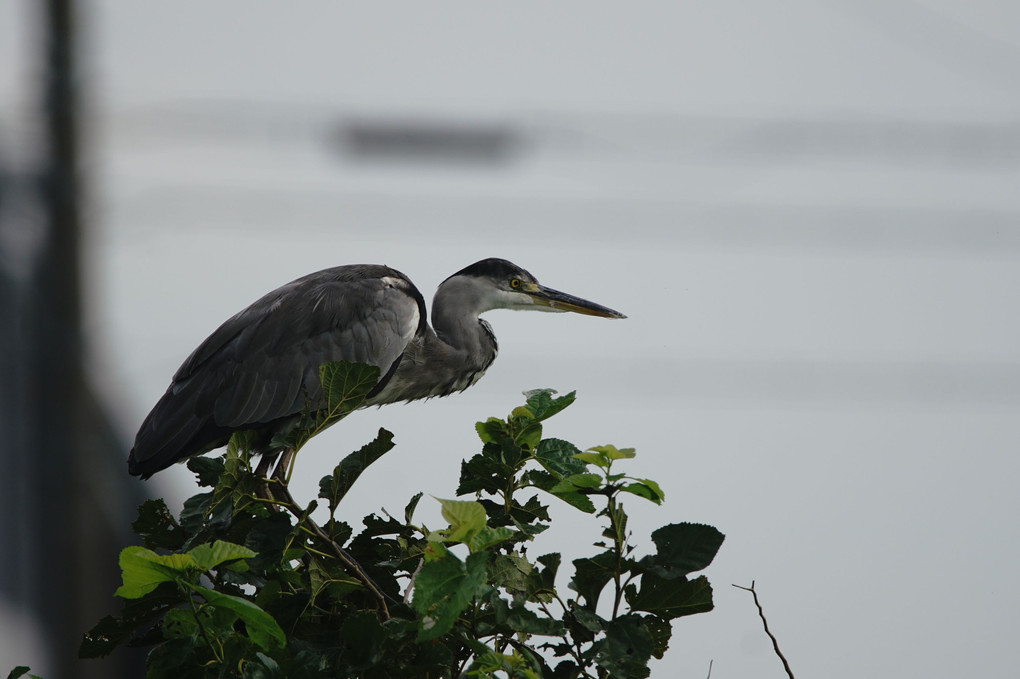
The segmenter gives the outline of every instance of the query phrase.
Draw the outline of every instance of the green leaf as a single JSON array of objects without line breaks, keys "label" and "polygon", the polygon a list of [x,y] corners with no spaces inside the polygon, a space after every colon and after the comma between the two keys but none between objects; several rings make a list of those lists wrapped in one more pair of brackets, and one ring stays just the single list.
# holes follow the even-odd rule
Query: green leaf
[{"label": "green leaf", "polygon": [[194,645],[190,639],[180,638],[166,641],[153,649],[146,658],[147,672],[146,676],[163,679],[170,677],[182,676],[187,677],[194,676],[187,673],[184,669],[193,657]]},{"label": "green leaf", "polygon": [[278,663],[272,658],[261,652],[255,652],[256,661],[250,661],[244,664],[244,670],[243,679],[284,679],[286,676],[282,671]]},{"label": "green leaf", "polygon": [[522,606],[517,607],[511,607],[507,615],[506,624],[514,631],[523,633],[548,636],[561,636],[564,632],[563,624],[557,620],[539,616],[533,611]]},{"label": "green leaf", "polygon": [[[247,458],[243,459],[228,445],[228,452],[223,456],[224,469],[217,483],[214,503],[231,508],[232,515],[235,509],[239,512],[252,502],[264,486],[264,479],[260,479],[251,469],[248,459],[250,455],[246,452]],[[239,434],[235,434],[231,439],[231,442],[243,437]]]},{"label": "green leaf", "polygon": [[541,424],[537,422],[531,421],[527,425],[520,429],[516,434],[513,439],[516,444],[528,450],[534,450],[540,443],[543,429]]},{"label": "green leaf", "polygon": [[586,473],[586,466],[582,460],[575,458],[579,453],[578,448],[569,442],[553,438],[541,440],[535,451],[535,458],[545,469],[559,478]]},{"label": "green leaf", "polygon": [[515,499],[510,511],[515,520],[524,523],[532,523],[538,521],[550,521],[548,510],[548,506],[542,504],[539,500],[537,495],[532,495],[522,506]]},{"label": "green leaf", "polygon": [[576,591],[584,598],[586,608],[592,610],[596,609],[600,593],[608,582],[613,579],[616,566],[616,555],[611,551],[606,551],[590,558],[573,560],[575,574],[569,586]]},{"label": "green leaf", "polygon": [[15,666],[8,675],[8,679],[17,679],[28,673],[31,669],[27,666]]},{"label": "green leaf", "polygon": [[561,555],[557,553],[551,553],[538,557],[537,562],[543,566],[541,570],[533,568],[529,573],[527,590],[529,599],[537,599],[543,601],[548,601],[556,591],[555,580],[557,572],[561,563]]},{"label": "green leaf", "polygon": [[468,536],[464,542],[472,553],[482,552],[499,543],[512,539],[518,533],[505,527],[495,527],[484,526],[484,527]]},{"label": "green leaf", "polygon": [[486,515],[484,507],[477,501],[463,501],[439,499],[442,509],[442,517],[451,524],[446,534],[446,539],[457,542],[464,542],[472,535],[486,526]]},{"label": "green leaf", "polygon": [[663,526],[652,533],[652,539],[656,546],[658,552],[641,560],[641,565],[664,579],[682,577],[705,568],[711,563],[726,537],[714,527],[701,524],[681,523]]},{"label": "green leaf", "polygon": [[254,568],[277,568],[283,557],[283,553],[289,541],[289,537],[295,529],[289,519],[289,514],[282,512],[275,512],[266,516],[260,516],[251,523],[244,538],[244,545],[257,554],[247,562]]},{"label": "green leaf", "polygon": [[413,515],[418,503],[423,496],[423,492],[417,492],[412,498],[405,507],[404,515],[405,519],[405,524],[410,525],[412,524]]},{"label": "green leaf", "polygon": [[[578,509],[587,513],[595,513],[595,507],[591,500],[585,495],[578,493],[572,483],[560,487],[561,482],[553,474],[538,470],[532,470],[525,477],[533,486],[552,494]],[[557,487],[561,488],[554,492]]]},{"label": "green leaf", "polygon": [[216,485],[220,475],[224,469],[224,464],[223,459],[219,457],[215,458],[201,457],[202,456],[189,458],[185,466],[190,470],[197,475],[199,486],[206,486],[211,487]]},{"label": "green leaf", "polygon": [[608,460],[601,454],[594,452],[579,452],[574,455],[575,458],[583,463],[593,464],[606,469],[609,465]]},{"label": "green leaf", "polygon": [[162,499],[149,499],[139,506],[137,520],[132,523],[132,528],[136,535],[142,538],[145,547],[152,549],[166,549],[172,551],[180,549],[186,540],[186,535],[172,515]]},{"label": "green leaf", "polygon": [[[494,494],[506,487],[508,480],[514,476],[515,469],[501,460],[499,455],[484,451],[475,455],[461,465],[460,483],[456,491],[459,496],[480,491]],[[496,444],[486,444],[487,449]]]},{"label": "green leaf", "polygon": [[451,555],[451,552],[440,542],[430,539],[426,544],[423,551],[423,557],[427,563],[441,560]]},{"label": "green leaf", "polygon": [[193,536],[201,529],[205,519],[205,514],[213,502],[214,496],[214,492],[209,492],[197,494],[185,500],[183,506],[180,516],[180,524],[187,534]]},{"label": "green leaf", "polygon": [[217,539],[214,543],[199,545],[187,552],[198,569],[202,571],[208,571],[225,562],[256,556],[256,552],[246,547]]},{"label": "green leaf", "polygon": [[602,446],[595,446],[588,449],[589,452],[594,452],[602,455],[605,459],[613,461],[621,459],[627,459],[636,457],[636,452],[634,448],[617,449],[614,445],[604,445]]},{"label": "green leaf", "polygon": [[651,480],[643,479],[635,483],[631,483],[620,487],[620,491],[630,493],[649,500],[658,505],[664,500],[664,494],[658,484]]},{"label": "green leaf", "polygon": [[180,608],[171,610],[167,612],[163,619],[162,626],[164,635],[167,639],[180,638],[196,638],[200,632],[199,625],[192,610]]},{"label": "green leaf", "polygon": [[351,671],[360,673],[378,667],[385,654],[388,631],[380,624],[377,613],[370,610],[362,610],[351,615],[343,624],[340,636],[343,641]]},{"label": "green leaf", "polygon": [[510,437],[506,424],[503,420],[496,418],[490,418],[483,422],[477,422],[475,428],[482,442],[498,444],[504,439]]},{"label": "green leaf", "polygon": [[335,468],[331,476],[325,476],[320,480],[318,497],[327,499],[331,514],[335,511],[339,503],[363,472],[374,462],[394,447],[393,434],[381,427],[375,439],[358,450],[346,456]]},{"label": "green leaf", "polygon": [[538,522],[524,523],[513,517],[512,522],[519,533],[514,538],[520,542],[524,542],[534,538],[537,535],[545,531],[549,528],[549,524],[537,523]]},{"label": "green leaf", "polygon": [[78,657],[84,659],[104,657],[111,652],[130,635],[134,628],[130,625],[125,624],[123,620],[107,615],[102,618],[95,626],[83,635],[83,639],[79,649]]},{"label": "green leaf", "polygon": [[532,412],[525,406],[518,406],[511,411],[510,418],[512,420],[517,420],[526,425],[528,423],[534,421]]},{"label": "green leaf", "polygon": [[446,500],[440,499],[442,510],[442,516],[450,523],[450,527],[442,533],[445,540],[464,543],[472,553],[482,551],[490,547],[513,537],[515,533],[509,529],[502,527],[495,528],[487,526],[487,516],[484,506],[478,501],[468,501]]},{"label": "green leaf", "polygon": [[379,368],[365,363],[347,362],[330,362],[321,364],[319,374],[324,396],[327,422],[340,419],[359,407],[378,382],[381,375]]},{"label": "green leaf", "polygon": [[623,545],[627,539],[627,527],[628,517],[622,504],[616,503],[612,503],[604,510],[603,515],[610,519],[610,525],[603,531],[602,535],[619,545]]},{"label": "green leaf", "polygon": [[243,598],[225,594],[199,586],[191,585],[192,589],[203,597],[213,607],[233,611],[244,623],[252,642],[264,650],[270,651],[283,647],[286,642],[286,635],[273,617],[255,604]]},{"label": "green leaf", "polygon": [[509,469],[507,477],[511,477],[516,473],[519,465],[531,455],[519,444],[513,438],[506,438],[500,443],[498,447],[491,444],[484,447],[482,452],[487,452],[493,455]]},{"label": "green leaf", "polygon": [[649,616],[643,618],[652,638],[653,644],[652,656],[660,660],[668,649],[668,645],[671,638],[672,630],[672,626],[669,621],[656,616]]},{"label": "green leaf", "polygon": [[576,392],[571,392],[559,398],[554,398],[555,390],[551,389],[539,389],[525,392],[527,406],[536,420],[540,421],[548,419],[564,409],[574,402]]},{"label": "green leaf", "polygon": [[106,656],[140,630],[149,628],[153,622],[173,607],[180,605],[185,601],[179,589],[168,585],[138,599],[126,601],[120,617],[106,616],[84,635],[78,651],[79,658],[97,658]]},{"label": "green leaf", "polygon": [[519,645],[511,650],[510,654],[505,654],[492,650],[483,644],[478,648],[473,648],[474,657],[472,662],[463,676],[480,677],[488,677],[505,676],[511,679],[539,679],[550,674],[547,667],[543,671],[544,662],[524,645]]},{"label": "green leaf", "polygon": [[587,496],[577,493],[555,493],[556,497],[566,502],[577,509],[589,514],[594,514],[596,510],[595,506]]},{"label": "green leaf", "polygon": [[572,475],[561,480],[548,491],[554,494],[559,494],[575,492],[580,489],[592,489],[599,488],[602,483],[602,477],[596,474],[586,473]]},{"label": "green leaf", "polygon": [[120,552],[119,562],[122,572],[123,585],[115,591],[115,595],[125,599],[136,599],[152,591],[162,582],[174,581],[184,575],[188,569],[195,566],[193,559],[187,555],[178,554],[163,556],[143,547],[137,546],[128,546]]},{"label": "green leaf", "polygon": [[594,612],[586,608],[578,606],[572,606],[570,610],[570,615],[583,627],[590,632],[597,633],[604,630],[606,623],[603,619]]},{"label": "green leaf", "polygon": [[596,659],[597,665],[619,679],[643,679],[650,674],[648,663],[655,647],[650,630],[640,616],[628,614],[609,622],[606,626],[606,637],[597,644],[598,652]]},{"label": "green leaf", "polygon": [[259,439],[259,435],[256,431],[250,430],[236,431],[230,437],[227,447],[227,457],[238,457],[244,454],[250,454],[258,448]]},{"label": "green leaf", "polygon": [[419,641],[437,638],[449,632],[458,617],[467,607],[485,583],[487,553],[470,554],[465,562],[461,562],[454,554],[447,552],[440,559],[426,562],[421,568],[416,578],[412,603],[421,617],[418,635]]},{"label": "green leaf", "polygon": [[527,592],[530,573],[534,573],[534,567],[527,559],[517,554],[497,554],[489,566],[488,583],[511,592]]},{"label": "green leaf", "polygon": [[597,508],[587,496],[576,492],[574,493],[557,493],[555,496],[579,510],[589,514],[594,514]]},{"label": "green leaf", "polygon": [[603,478],[595,474],[575,474],[560,481],[548,489],[550,493],[579,509],[587,513],[594,513],[595,507],[591,500],[585,495],[577,491],[584,489],[594,489],[600,487]]},{"label": "green leaf", "polygon": [[649,612],[666,619],[671,619],[712,610],[713,606],[711,585],[703,575],[694,580],[661,578],[654,573],[646,573],[642,576],[640,589],[635,593],[632,587],[627,589],[627,601],[633,610]]}]

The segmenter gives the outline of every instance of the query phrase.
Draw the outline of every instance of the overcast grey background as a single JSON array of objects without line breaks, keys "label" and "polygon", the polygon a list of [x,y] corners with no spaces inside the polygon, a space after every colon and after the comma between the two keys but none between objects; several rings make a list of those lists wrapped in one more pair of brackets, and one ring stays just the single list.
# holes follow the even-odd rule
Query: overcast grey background
[{"label": "overcast grey background", "polygon": [[[545,431],[584,446],[608,443],[639,449],[631,471],[658,479],[668,494],[663,508],[628,502],[636,542],[667,521],[716,524],[728,538],[707,574],[715,587],[716,611],[678,621],[670,651],[652,670],[656,678],[712,677],[782,677],[749,595],[729,585],[755,583],[793,672],[805,677],[1016,676],[1018,661],[1018,462],[1020,234],[1020,5],[1009,1],[643,2],[476,3],[220,2],[139,3],[92,0],[83,14],[88,86],[88,324],[93,370],[127,438],[164,389],[178,364],[216,325],[265,291],[307,272],[343,263],[379,262],[408,273],[428,299],[442,278],[481,257],[502,256],[524,266],[547,284],[624,311],[627,321],[503,312],[489,314],[502,354],[478,386],[453,398],[359,413],[306,447],[297,466],[295,496],[311,500],[318,479],[383,426],[396,433],[397,448],[372,468],[346,502],[350,520],[382,507],[398,512],[412,493],[452,497],[461,460],[477,450],[473,422],[510,411],[532,387],[578,390],[578,402]],[[491,158],[376,158],[355,152],[344,132],[364,121],[500,132],[507,143]],[[15,31],[32,4],[2,0],[0,12],[0,109],[9,130],[28,129],[26,34]],[[528,550],[579,556],[598,535],[580,521]],[[46,658],[24,657],[35,621],[19,620],[0,632],[34,670],[45,670]],[[186,471],[171,470],[151,482],[178,502],[195,490]],[[438,526],[437,508],[424,500],[418,518]]]}]

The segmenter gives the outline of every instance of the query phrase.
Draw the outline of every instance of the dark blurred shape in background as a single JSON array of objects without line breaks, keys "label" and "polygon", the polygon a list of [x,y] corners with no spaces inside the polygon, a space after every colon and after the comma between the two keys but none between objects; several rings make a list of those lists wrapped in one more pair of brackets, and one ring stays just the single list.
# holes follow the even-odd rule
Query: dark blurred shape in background
[{"label": "dark blurred shape in background", "polygon": [[123,471],[124,449],[89,384],[83,365],[80,246],[82,228],[78,141],[78,77],[76,25],[72,0],[49,0],[34,7],[25,30],[39,34],[37,62],[36,123],[29,139],[18,139],[22,152],[9,157],[0,145],[0,411],[0,516],[0,540],[5,556],[0,562],[0,612],[33,624],[17,626],[23,639],[8,648],[25,650],[26,658],[3,657],[2,673],[34,656],[50,658],[49,666],[31,668],[49,678],[141,676],[140,658],[127,652],[104,664],[78,662],[77,651],[82,633],[115,608],[111,592],[118,586],[117,553],[130,539],[126,519],[141,498],[132,495]]},{"label": "dark blurred shape in background", "polygon": [[506,162],[512,159],[520,148],[521,137],[512,127],[495,124],[469,123],[458,123],[446,121],[352,119],[341,123],[338,136],[341,150],[357,159],[408,162],[421,161],[488,164]]}]

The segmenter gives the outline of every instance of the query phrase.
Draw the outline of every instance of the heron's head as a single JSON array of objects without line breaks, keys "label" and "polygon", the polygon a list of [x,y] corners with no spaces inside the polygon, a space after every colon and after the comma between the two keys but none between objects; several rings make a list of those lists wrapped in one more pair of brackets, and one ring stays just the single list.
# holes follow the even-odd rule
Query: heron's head
[{"label": "heron's head", "polygon": [[506,260],[495,258],[489,258],[475,263],[454,274],[444,281],[437,292],[437,302],[441,296],[455,300],[455,306],[478,313],[495,309],[534,310],[556,312],[571,312],[607,318],[627,318],[623,314],[593,302],[543,286],[526,270]]}]

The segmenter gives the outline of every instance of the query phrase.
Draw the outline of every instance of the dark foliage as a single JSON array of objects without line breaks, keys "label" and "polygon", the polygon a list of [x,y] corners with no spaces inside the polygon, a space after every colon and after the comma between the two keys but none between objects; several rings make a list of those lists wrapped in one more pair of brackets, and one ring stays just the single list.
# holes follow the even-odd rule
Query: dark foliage
[{"label": "dark foliage", "polygon": [[[573,403],[574,396],[535,391],[505,419],[492,418],[476,426],[483,448],[463,463],[457,494],[470,499],[440,500],[446,527],[434,532],[412,521],[421,493],[410,499],[402,518],[369,515],[358,530],[336,517],[344,495],[366,468],[394,445],[388,431],[345,459],[319,485],[330,518],[320,527],[310,519],[317,502],[304,507],[259,493],[267,482],[254,475],[243,435],[235,436],[223,458],[195,458],[188,466],[207,490],[189,499],[176,519],[159,499],[144,503],[133,526],[142,543],[122,551],[123,585],[116,592],[126,603],[119,617],[106,617],[85,635],[79,654],[86,658],[102,657],[121,645],[149,647],[148,678],[239,677],[250,679],[333,677],[426,677],[479,676],[636,679],[648,676],[650,659],[666,652],[675,618],[712,609],[712,589],[704,576],[688,577],[710,565],[724,536],[711,526],[672,523],[650,534],[655,552],[637,559],[621,498],[630,495],[659,504],[665,496],[655,481],[630,477],[615,468],[635,452],[604,445],[581,451],[569,442],[543,436],[543,422]],[[525,549],[534,536],[552,528],[546,499],[565,503],[599,520],[604,529],[595,555],[565,563],[558,552],[532,557]],[[327,412],[307,417],[305,427],[291,435],[297,448],[331,421],[357,407],[373,383],[360,365],[332,364],[323,367],[324,384],[342,385]]]}]

